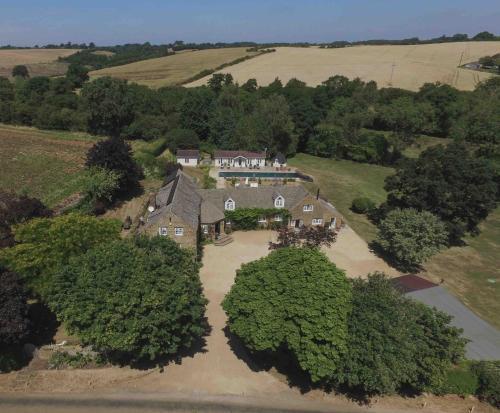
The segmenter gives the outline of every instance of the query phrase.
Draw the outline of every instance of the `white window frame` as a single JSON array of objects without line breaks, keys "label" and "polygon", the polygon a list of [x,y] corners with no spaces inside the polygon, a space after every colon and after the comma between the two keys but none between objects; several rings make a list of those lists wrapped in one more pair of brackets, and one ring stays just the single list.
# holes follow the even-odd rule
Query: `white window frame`
[{"label": "white window frame", "polygon": [[233,199],[231,198],[230,198],[225,201],[225,210],[234,211],[235,209],[235,203]]},{"label": "white window frame", "polygon": [[313,212],[314,208],[313,204],[305,204],[303,207],[303,212]]},{"label": "white window frame", "polygon": [[336,229],[336,223],[337,219],[335,216],[334,218],[331,222],[330,227],[332,229]]},{"label": "white window frame", "polygon": [[202,224],[202,230],[203,234],[208,234],[209,232],[209,225],[207,224]]},{"label": "white window frame", "polygon": [[183,236],[184,234],[184,228],[182,227],[175,227],[174,231],[175,236]]},{"label": "white window frame", "polygon": [[283,220],[282,215],[278,214],[274,216],[274,221],[277,222],[281,222]]},{"label": "white window frame", "polygon": [[323,219],[321,218],[313,218],[312,223],[312,225],[317,226],[322,225],[323,223]]},{"label": "white window frame", "polygon": [[159,227],[158,232],[160,236],[168,236],[168,228],[166,227]]},{"label": "white window frame", "polygon": [[285,204],[285,200],[283,196],[279,195],[275,200],[274,204],[276,208],[284,208]]},{"label": "white window frame", "polygon": [[258,223],[267,223],[267,221],[266,217],[262,217],[262,216],[258,218]]}]

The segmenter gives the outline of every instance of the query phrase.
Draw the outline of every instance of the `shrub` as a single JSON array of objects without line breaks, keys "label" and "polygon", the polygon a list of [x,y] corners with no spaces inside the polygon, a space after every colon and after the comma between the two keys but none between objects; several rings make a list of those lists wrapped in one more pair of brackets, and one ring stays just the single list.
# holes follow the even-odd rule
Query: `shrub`
[{"label": "shrub", "polygon": [[482,361],[477,364],[474,368],[475,373],[477,374],[479,383],[477,394],[481,399],[487,401],[496,408],[500,408],[500,361],[490,361],[492,362]]},{"label": "shrub", "polygon": [[120,175],[115,171],[110,170],[98,167],[92,167],[86,170],[82,180],[82,188],[85,195],[83,202],[84,205],[88,205],[90,212],[94,212],[96,209],[100,209],[100,204],[106,204],[111,202],[119,186]]},{"label": "shrub", "polygon": [[331,377],[346,350],[347,328],[347,317],[350,309],[351,289],[343,271],[338,269],[323,253],[316,249],[291,247],[273,251],[266,257],[244,265],[237,272],[234,285],[223,301],[223,307],[228,317],[228,324],[230,331],[241,339],[248,349],[254,352],[264,351],[275,356],[282,352],[292,364],[297,364],[315,382]]},{"label": "shrub", "polygon": [[373,211],[376,207],[375,203],[370,199],[366,197],[358,197],[360,198],[355,198],[352,202],[351,210],[356,213],[361,214],[365,214],[370,212]]},{"label": "shrub", "polygon": [[190,252],[180,248],[173,240],[162,237],[115,241],[91,250],[84,255],[70,260],[69,264],[56,273],[49,297],[49,305],[72,334],[76,334],[84,345],[92,345],[97,351],[102,352],[117,360],[134,362],[172,356],[189,347],[204,334],[206,328],[204,317],[206,303],[198,274],[199,266]]},{"label": "shrub", "polygon": [[475,395],[478,389],[478,378],[472,367],[472,363],[468,362],[464,362],[454,366],[453,366],[447,371],[446,376],[442,384],[434,389],[432,389],[434,393],[441,394],[456,394],[462,396]]},{"label": "shrub", "polygon": [[103,365],[104,361],[102,357],[96,356],[92,354],[88,354],[81,352],[77,352],[73,354],[66,351],[55,351],[50,357],[48,363],[48,368],[57,370],[67,368],[78,369],[82,369],[87,367],[91,367]]},{"label": "shrub", "polygon": [[410,270],[416,267],[438,252],[446,245],[448,238],[448,233],[444,223],[439,220],[436,216],[426,211],[420,212],[414,209],[397,209],[388,213],[386,217],[379,223],[376,243],[398,264],[404,269]]}]

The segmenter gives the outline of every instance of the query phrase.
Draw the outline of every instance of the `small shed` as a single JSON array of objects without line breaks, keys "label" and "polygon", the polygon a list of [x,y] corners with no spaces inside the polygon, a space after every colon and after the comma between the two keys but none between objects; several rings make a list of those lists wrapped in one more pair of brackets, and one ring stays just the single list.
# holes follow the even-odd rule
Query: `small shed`
[{"label": "small shed", "polygon": [[279,151],[273,159],[272,163],[274,167],[286,167],[287,163],[287,160],[285,156],[280,152]]},{"label": "small shed", "polygon": [[177,162],[180,164],[184,166],[197,166],[199,163],[200,158],[200,154],[199,150],[178,150],[176,154]]}]

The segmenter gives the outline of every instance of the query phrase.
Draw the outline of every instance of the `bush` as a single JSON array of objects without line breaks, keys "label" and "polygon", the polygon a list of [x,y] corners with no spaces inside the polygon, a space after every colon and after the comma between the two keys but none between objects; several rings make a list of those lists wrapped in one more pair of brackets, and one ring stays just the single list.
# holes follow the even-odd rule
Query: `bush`
[{"label": "bush", "polygon": [[439,220],[436,216],[426,211],[420,212],[414,209],[395,209],[387,214],[387,215],[379,224],[376,242],[402,269],[411,270],[415,268],[433,255],[440,251],[446,244],[448,239],[448,234],[445,224]]},{"label": "bush", "polygon": [[78,336],[84,345],[88,345],[116,360],[135,362],[173,356],[183,349],[190,348],[196,340],[200,339],[206,330],[204,315],[206,303],[198,274],[199,266],[190,252],[182,249],[173,240],[163,237],[115,241],[91,250],[84,255],[71,260],[69,264],[56,273],[49,297],[49,305],[65,325],[70,333]]},{"label": "bush", "polygon": [[478,389],[478,378],[472,367],[472,363],[468,362],[464,362],[452,367],[447,371],[446,376],[442,384],[431,390],[438,394],[456,394],[462,396],[475,395]]},{"label": "bush", "polygon": [[119,186],[120,175],[117,172],[98,167],[92,167],[86,170],[82,180],[82,187],[85,197],[81,204],[88,206],[89,212],[100,211],[102,207],[112,201]]},{"label": "bush", "polygon": [[376,208],[376,204],[370,199],[366,197],[361,197],[353,200],[352,203],[351,210],[356,213],[360,214],[364,214],[368,213],[372,211]]},{"label": "bush", "polygon": [[474,368],[475,373],[477,374],[479,383],[477,394],[481,399],[487,401],[496,408],[500,408],[500,361],[490,361],[492,362],[482,361],[477,364]]},{"label": "bush", "polygon": [[91,354],[87,354],[82,352],[76,352],[74,355],[66,351],[55,351],[50,357],[48,363],[48,368],[57,370],[66,368],[79,369],[98,366],[103,365],[104,361],[102,357],[96,356]]},{"label": "bush", "polygon": [[295,364],[308,374],[314,383],[331,377],[346,350],[347,328],[347,317],[350,309],[351,289],[343,271],[338,269],[326,256],[317,249],[292,247],[280,249],[272,252],[265,258],[243,265],[237,272],[234,285],[223,301],[223,307],[228,317],[228,325],[231,332],[240,338],[252,352],[266,352],[275,356],[279,353],[283,353],[291,364]]}]

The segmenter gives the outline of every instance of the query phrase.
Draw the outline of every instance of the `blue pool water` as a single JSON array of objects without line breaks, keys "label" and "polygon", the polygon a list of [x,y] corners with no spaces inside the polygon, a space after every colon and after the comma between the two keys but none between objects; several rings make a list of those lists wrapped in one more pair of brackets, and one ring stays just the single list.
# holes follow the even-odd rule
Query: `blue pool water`
[{"label": "blue pool water", "polygon": [[299,178],[298,174],[294,172],[264,172],[242,171],[221,172],[218,173],[220,177],[230,178],[234,177],[253,178],[279,178],[283,179],[288,178],[286,179],[293,178]]}]

